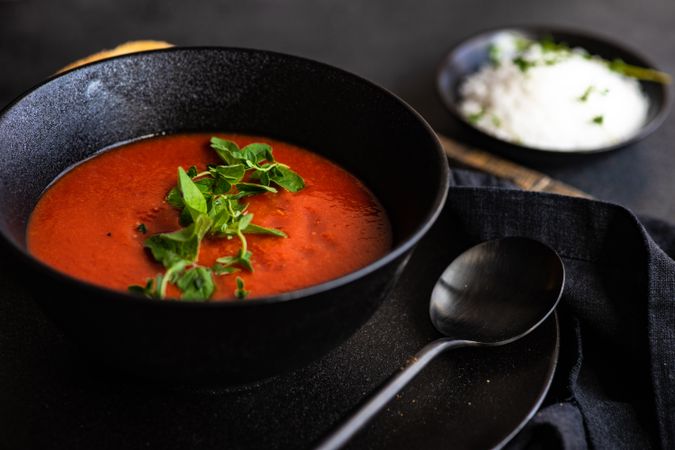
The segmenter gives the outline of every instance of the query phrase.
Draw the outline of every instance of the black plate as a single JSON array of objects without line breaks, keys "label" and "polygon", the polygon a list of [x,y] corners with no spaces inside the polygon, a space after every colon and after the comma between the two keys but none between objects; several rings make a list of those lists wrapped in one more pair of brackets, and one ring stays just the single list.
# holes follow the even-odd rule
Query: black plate
[{"label": "black plate", "polygon": [[[197,448],[307,448],[424,344],[438,336],[428,318],[428,300],[433,283],[451,259],[471,244],[445,210],[428,236],[420,242],[396,288],[372,319],[343,345],[309,367],[255,384],[236,388],[193,389],[148,385],[113,373],[103,373],[81,360],[74,348],[46,321],[27,295],[20,276],[3,261],[0,288],[5,294],[0,306],[4,326],[0,330],[0,430],[0,448],[102,449],[137,448],[164,449]],[[350,448],[489,448],[500,444],[524,424],[541,402],[552,379],[558,355],[558,329],[553,316],[540,329],[519,342],[501,348],[456,350],[438,358],[400,397],[351,443]]]},{"label": "black plate", "polygon": [[473,126],[459,111],[459,87],[464,79],[489,62],[489,47],[496,35],[505,32],[514,32],[534,40],[550,37],[557,42],[564,42],[573,47],[580,47],[609,61],[619,58],[630,64],[653,68],[657,67],[645,57],[637,52],[609,39],[578,30],[540,26],[515,26],[485,31],[466,38],[454,46],[443,59],[437,71],[437,91],[442,102],[457,122],[461,124],[471,139],[475,140],[477,145],[519,160],[540,162],[563,161],[611,151],[639,141],[657,129],[663,122],[668,113],[669,105],[669,91],[666,85],[650,82],[639,82],[649,102],[648,116],[646,122],[638,133],[626,140],[619,143],[591,150],[565,151],[531,147],[511,143],[495,137]]}]

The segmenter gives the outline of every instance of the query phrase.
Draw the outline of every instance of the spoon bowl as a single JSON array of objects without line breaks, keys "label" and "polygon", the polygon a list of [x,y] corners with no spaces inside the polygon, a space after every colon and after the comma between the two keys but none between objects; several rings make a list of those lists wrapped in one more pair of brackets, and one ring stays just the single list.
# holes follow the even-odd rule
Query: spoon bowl
[{"label": "spoon bowl", "polygon": [[501,345],[514,341],[529,333],[547,318],[558,303],[564,281],[564,269],[560,259],[553,249],[537,241],[519,237],[511,237],[482,243],[467,250],[454,260],[441,275],[432,292],[429,312],[432,323],[439,332],[451,338],[467,340],[486,345]]},{"label": "spoon bowl", "polygon": [[561,297],[565,278],[564,265],[555,250],[540,242],[524,237],[508,237],[478,244],[457,257],[442,274],[433,289],[430,302],[430,318],[436,329],[444,336],[428,344],[417,353],[402,370],[389,379],[377,392],[318,445],[317,450],[334,450],[340,448],[366,424],[437,356],[450,349],[471,346],[492,346],[505,345],[523,337],[535,329],[553,312]]}]

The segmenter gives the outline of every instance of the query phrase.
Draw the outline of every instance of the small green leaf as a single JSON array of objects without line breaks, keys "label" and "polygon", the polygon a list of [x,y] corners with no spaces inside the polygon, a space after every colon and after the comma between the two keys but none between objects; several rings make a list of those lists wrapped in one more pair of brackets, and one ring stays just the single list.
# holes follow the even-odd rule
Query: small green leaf
[{"label": "small green leaf", "polygon": [[241,149],[241,153],[246,160],[250,162],[254,165],[260,165],[264,161],[271,163],[275,162],[272,153],[272,149],[270,145],[263,143],[253,143],[248,145]]},{"label": "small green leaf", "polygon": [[166,291],[169,283],[175,284],[178,279],[185,268],[189,263],[189,261],[179,260],[169,267],[161,279],[161,275],[159,275],[157,279],[158,293],[159,298],[166,298]]},{"label": "small green leaf", "polygon": [[270,174],[270,180],[290,192],[296,192],[304,188],[305,184],[303,178],[298,175],[297,173],[286,167],[279,165],[272,170]]},{"label": "small green leaf", "polygon": [[181,226],[186,227],[193,223],[193,220],[190,212],[187,208],[183,208],[179,216],[179,222]]},{"label": "small green leaf", "polygon": [[194,178],[199,173],[196,166],[193,165],[188,169],[186,173],[190,178]]},{"label": "small green leaf", "polygon": [[240,151],[238,145],[234,142],[216,137],[212,137],[210,141],[212,149],[214,149],[220,158],[229,165],[233,165],[238,163],[241,159]]},{"label": "small green leaf", "polygon": [[140,223],[136,228],[140,233],[145,234],[147,233],[147,228],[145,224],[144,223]]},{"label": "small green leaf", "polygon": [[239,250],[238,255],[238,264],[243,268],[250,272],[254,272],[254,269],[250,259],[252,255],[251,251],[246,251],[245,252],[243,248]]},{"label": "small green leaf", "polygon": [[238,227],[237,227],[239,231],[243,230],[247,228],[251,222],[253,218],[253,214],[249,213],[242,216],[238,223]]},{"label": "small green leaf", "polygon": [[265,227],[251,223],[246,228],[242,230],[244,233],[251,234],[263,234],[276,236],[286,238],[288,237],[287,234],[280,230],[272,228]]},{"label": "small green leaf", "polygon": [[194,221],[198,215],[207,213],[207,203],[205,198],[198,186],[194,183],[181,166],[178,169],[178,186],[182,194],[185,205]]},{"label": "small green leaf", "polygon": [[187,270],[177,279],[176,284],[178,288],[182,291],[181,299],[186,300],[209,300],[215,290],[215,285],[213,281],[211,269],[204,267],[198,266]]},{"label": "small green leaf", "polygon": [[215,261],[225,267],[229,267],[235,265],[239,265],[244,269],[250,272],[254,271],[252,264],[250,260],[252,254],[249,250],[244,252],[242,247],[238,252],[236,256],[232,256],[220,257]]},{"label": "small green leaf", "polygon": [[275,193],[279,192],[275,188],[261,184],[251,183],[245,183],[237,183],[236,186],[239,191],[249,193],[255,194],[268,192]]},{"label": "small green leaf", "polygon": [[155,288],[155,278],[148,278],[144,286],[138,285],[131,285],[127,287],[129,292],[145,296],[151,298],[159,298]]},{"label": "small green leaf", "polygon": [[197,259],[201,240],[211,226],[211,219],[205,215],[197,216],[196,222],[187,227],[171,233],[165,233],[154,235],[145,240],[144,246],[150,250],[154,258],[168,268],[182,260],[193,262]]},{"label": "small green leaf", "polygon": [[220,195],[225,194],[231,190],[232,184],[228,180],[221,178],[216,178],[212,186],[212,195]]},{"label": "small green leaf", "polygon": [[592,119],[593,124],[602,125],[604,121],[604,116],[600,115],[596,116]]},{"label": "small green leaf", "polygon": [[237,276],[236,281],[236,288],[234,294],[238,299],[242,299],[242,300],[246,298],[249,292],[245,289],[245,285],[243,279]]},{"label": "small green leaf", "polygon": [[160,234],[152,236],[144,241],[144,246],[149,249],[154,259],[159,262],[167,268],[181,260],[195,261],[198,255],[199,245],[199,241],[196,237],[190,240],[183,242],[167,239],[165,235]]},{"label": "small green leaf", "polygon": [[209,214],[212,220],[211,231],[215,233],[223,233],[232,219],[231,208],[228,207],[229,200],[222,198],[218,198],[213,201]]},{"label": "small green leaf", "polygon": [[228,181],[232,184],[235,184],[241,180],[244,176],[246,170],[243,164],[236,164],[232,165],[227,166],[223,165],[213,167],[209,170],[213,176],[217,178],[222,178]]},{"label": "small green leaf", "polygon": [[165,198],[168,203],[175,208],[182,209],[185,205],[181,194],[177,187],[173,187],[169,192]]},{"label": "small green leaf", "polygon": [[223,265],[223,264],[216,263],[212,268],[213,273],[216,275],[227,275],[241,271],[239,270],[241,269],[235,267]]},{"label": "small green leaf", "polygon": [[231,265],[237,264],[238,260],[238,257],[232,256],[224,256],[226,257],[221,257],[216,260],[216,262],[226,267],[233,266]]},{"label": "small green leaf", "polygon": [[205,177],[193,182],[195,185],[204,196],[210,196],[212,188],[216,180],[213,178]]}]

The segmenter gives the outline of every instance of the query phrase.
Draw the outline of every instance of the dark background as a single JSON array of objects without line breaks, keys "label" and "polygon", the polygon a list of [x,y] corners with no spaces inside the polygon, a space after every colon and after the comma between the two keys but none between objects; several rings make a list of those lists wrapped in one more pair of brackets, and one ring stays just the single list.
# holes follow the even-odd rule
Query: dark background
[{"label": "dark background", "polygon": [[[308,57],[340,67],[369,79],[393,91],[413,106],[439,131],[458,137],[449,117],[436,97],[434,81],[436,67],[444,53],[458,40],[481,29],[513,24],[549,24],[576,28],[607,36],[641,52],[661,69],[675,75],[675,3],[671,0],[594,0],[519,0],[437,0],[415,1],[318,0],[314,1],[286,0],[205,1],[141,0],[98,1],[94,0],[0,0],[0,103],[4,104],[69,62],[129,40],[144,39],[166,40],[178,45],[221,45],[268,49]],[[620,203],[637,212],[675,222],[675,148],[675,115],[670,115],[662,127],[641,143],[601,157],[558,166],[537,167],[604,200]]]},{"label": "dark background", "polygon": [[[675,75],[675,2],[671,0],[615,1],[469,0],[401,1],[290,0],[186,1],[0,0],[0,101],[2,105],[73,60],[129,40],[158,38],[180,45],[223,45],[268,49],[308,57],[346,69],[390,89],[414,106],[437,130],[461,139],[435,94],[434,80],[437,64],[453,43],[478,30],[512,24],[550,24],[577,28],[613,38],[643,53],[661,69]],[[419,293],[428,292],[452,250],[441,241],[449,229],[440,228],[422,245],[391,298],[356,335],[330,355],[295,374],[262,386],[273,394],[262,400],[255,392],[163,392],[105,378],[84,364],[68,340],[48,321],[27,294],[28,280],[16,277],[10,260],[0,260],[0,448],[183,448],[210,447],[225,448],[223,442],[255,443],[262,447],[287,447],[288,441],[311,442],[398,367],[399,363],[436,335],[428,321],[425,300]],[[602,199],[620,203],[636,211],[675,222],[675,115],[671,115],[660,129],[641,143],[601,157],[543,170]],[[357,448],[387,447],[412,448],[424,436],[428,447],[442,447],[446,417],[465,416],[467,409],[450,408],[455,400],[449,395],[476,380],[492,380],[488,397],[493,400],[513,386],[513,375],[500,386],[489,372],[495,364],[458,371],[457,354],[430,367],[395,406],[378,417],[371,432],[355,442]],[[305,411],[311,406],[311,424],[294,411]],[[263,416],[267,432],[260,432],[255,419]],[[541,361],[530,354],[519,352],[530,361]],[[464,357],[466,361],[493,361],[486,359]],[[527,371],[523,380],[532,384]]]}]

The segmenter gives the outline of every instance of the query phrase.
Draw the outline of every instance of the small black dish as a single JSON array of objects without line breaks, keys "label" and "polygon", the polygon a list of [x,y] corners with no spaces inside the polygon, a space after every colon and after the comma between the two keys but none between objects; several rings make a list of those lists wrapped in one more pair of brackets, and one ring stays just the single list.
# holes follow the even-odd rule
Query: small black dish
[{"label": "small black dish", "polygon": [[[233,384],[261,379],[311,362],[346,339],[372,315],[392,288],[416,243],[429,229],[442,209],[448,189],[448,163],[433,131],[415,111],[392,94],[367,81],[336,68],[301,58],[253,49],[207,48],[178,48],[128,55],[84,66],[48,80],[13,102],[0,115],[0,239],[6,242],[28,274],[37,301],[52,318],[87,354],[108,366],[155,380]],[[394,232],[394,247],[388,254],[364,268],[329,282],[276,296],[241,301],[196,303],[147,299],[91,285],[51,269],[31,256],[26,249],[26,228],[30,214],[44,189],[64,170],[111,145],[155,134],[194,131],[233,131],[277,138],[305,146],[345,167],[369,186],[387,210]],[[414,189],[409,185],[411,148],[415,149],[416,180]]]},{"label": "small black dish", "polygon": [[529,162],[563,162],[605,153],[634,143],[646,137],[661,125],[668,113],[670,103],[668,86],[657,83],[640,81],[641,86],[649,101],[648,119],[639,132],[625,141],[604,147],[590,150],[564,151],[530,147],[509,142],[490,135],[471,124],[459,111],[459,87],[464,79],[489,62],[489,47],[495,36],[505,32],[514,32],[534,40],[551,38],[556,42],[563,42],[572,47],[580,47],[607,60],[619,58],[629,64],[645,67],[655,68],[654,64],[638,53],[608,39],[581,31],[552,27],[526,26],[513,26],[485,31],[464,39],[452,48],[443,59],[438,68],[436,82],[438,95],[445,106],[467,134],[467,139],[476,145],[514,159]]}]

